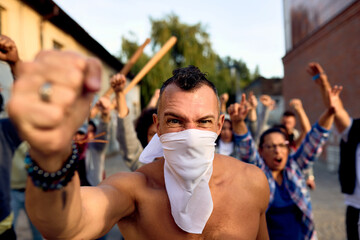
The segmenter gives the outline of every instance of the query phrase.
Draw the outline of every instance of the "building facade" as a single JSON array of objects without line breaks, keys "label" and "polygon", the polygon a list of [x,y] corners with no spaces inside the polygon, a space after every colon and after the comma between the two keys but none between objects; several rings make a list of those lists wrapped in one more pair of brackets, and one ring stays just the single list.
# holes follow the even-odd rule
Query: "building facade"
[{"label": "building facade", "polygon": [[[102,95],[109,87],[109,77],[123,68],[123,64],[118,59],[113,56],[100,44],[92,37],[76,22],[69,16],[55,3],[51,0],[0,0],[0,34],[6,35],[13,39],[17,46],[20,58],[25,61],[32,60],[40,50],[54,49],[75,51],[81,53],[82,55],[96,57],[101,60],[103,68],[102,75],[102,86],[98,96]],[[139,115],[140,109],[140,93],[138,85],[128,95],[130,112],[134,115],[133,118]],[[9,90],[13,82],[1,82],[6,101],[9,96]]]},{"label": "building facade", "polygon": [[[316,0],[312,1],[290,0],[283,0],[284,9],[285,29],[286,54],[283,58],[284,71],[283,94],[285,101],[295,97],[300,98],[312,124],[315,122],[323,111],[324,107],[319,89],[306,72],[306,67],[309,62],[318,62],[322,65],[328,76],[331,85],[342,85],[344,89],[341,95],[344,105],[352,117],[356,118],[360,117],[359,107],[354,103],[360,98],[360,69],[358,66],[360,62],[360,1],[356,0]],[[328,145],[326,149],[324,158],[327,162],[329,170],[336,171],[338,166],[339,158],[339,151],[338,144],[340,139],[336,134],[332,134]]]}]

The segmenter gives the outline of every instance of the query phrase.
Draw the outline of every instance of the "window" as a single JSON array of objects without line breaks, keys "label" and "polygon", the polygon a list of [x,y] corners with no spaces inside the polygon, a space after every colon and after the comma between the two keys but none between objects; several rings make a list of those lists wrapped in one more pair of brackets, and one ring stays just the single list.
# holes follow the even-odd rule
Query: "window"
[{"label": "window", "polygon": [[58,50],[62,50],[64,46],[60,43],[54,40],[53,41],[53,48]]}]

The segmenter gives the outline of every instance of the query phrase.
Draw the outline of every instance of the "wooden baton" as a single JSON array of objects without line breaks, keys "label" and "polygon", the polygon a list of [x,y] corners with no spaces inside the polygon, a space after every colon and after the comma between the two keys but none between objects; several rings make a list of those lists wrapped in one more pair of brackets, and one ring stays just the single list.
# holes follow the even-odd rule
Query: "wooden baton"
[{"label": "wooden baton", "polygon": [[178,39],[174,36],[172,36],[163,46],[147,63],[141,70],[133,79],[128,86],[124,89],[124,93],[127,94],[137,83],[141,81],[141,80],[156,64],[175,44],[177,40]]},{"label": "wooden baton", "polygon": [[[149,44],[151,40],[149,39],[151,38],[147,38],[145,42],[140,46],[132,56],[128,62],[126,64],[121,70],[119,73],[125,75],[125,77],[136,62],[138,60],[147,44]],[[104,96],[109,96],[113,93],[113,89],[111,86],[104,94]]]}]

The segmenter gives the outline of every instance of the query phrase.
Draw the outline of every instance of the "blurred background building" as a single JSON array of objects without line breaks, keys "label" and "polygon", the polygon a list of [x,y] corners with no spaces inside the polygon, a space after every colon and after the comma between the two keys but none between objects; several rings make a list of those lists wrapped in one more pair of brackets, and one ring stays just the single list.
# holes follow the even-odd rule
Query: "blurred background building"
[{"label": "blurred background building", "polygon": [[[101,60],[103,68],[102,75],[102,86],[99,95],[105,92],[109,87],[109,80],[110,76],[119,71],[124,66],[117,58],[112,55],[99,43],[91,36],[74,20],[57,5],[51,0],[0,0],[0,34],[6,35],[13,39],[18,48],[20,58],[25,61],[33,59],[40,50],[54,49],[75,51],[87,56],[91,56],[96,57]],[[134,120],[140,112],[140,92],[139,87],[136,87],[127,95],[130,111],[133,115]],[[9,97],[12,82],[4,81],[0,81],[3,90],[3,94],[6,101]]]},{"label": "blurred background building", "polygon": [[[324,109],[320,93],[317,86],[312,81],[306,72],[306,67],[309,62],[319,62],[325,70],[328,76],[331,85],[342,85],[344,89],[341,95],[345,107],[353,118],[360,117],[359,107],[356,103],[360,95],[360,70],[359,66],[360,60],[360,1],[356,0],[314,0],[310,1],[296,0],[283,0],[286,50],[286,54],[283,58],[284,70],[283,93],[285,102],[294,97],[300,98],[303,102],[304,108],[309,117],[311,124],[315,122]],[[336,171],[338,167],[339,159],[339,151],[338,144],[340,139],[336,135],[332,134],[330,141],[325,152],[325,157],[329,170]]]}]

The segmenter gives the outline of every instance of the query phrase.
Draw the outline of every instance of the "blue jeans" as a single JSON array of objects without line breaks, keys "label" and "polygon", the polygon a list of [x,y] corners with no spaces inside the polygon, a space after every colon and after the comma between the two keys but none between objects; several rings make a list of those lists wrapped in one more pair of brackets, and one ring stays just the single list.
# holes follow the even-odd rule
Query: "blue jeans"
[{"label": "blue jeans", "polygon": [[15,229],[16,225],[17,219],[18,218],[20,210],[23,209],[27,217],[30,227],[33,236],[33,240],[41,240],[43,239],[39,231],[37,230],[28,217],[27,214],[25,207],[25,191],[11,190],[11,207],[14,213],[14,221],[13,223]]}]

